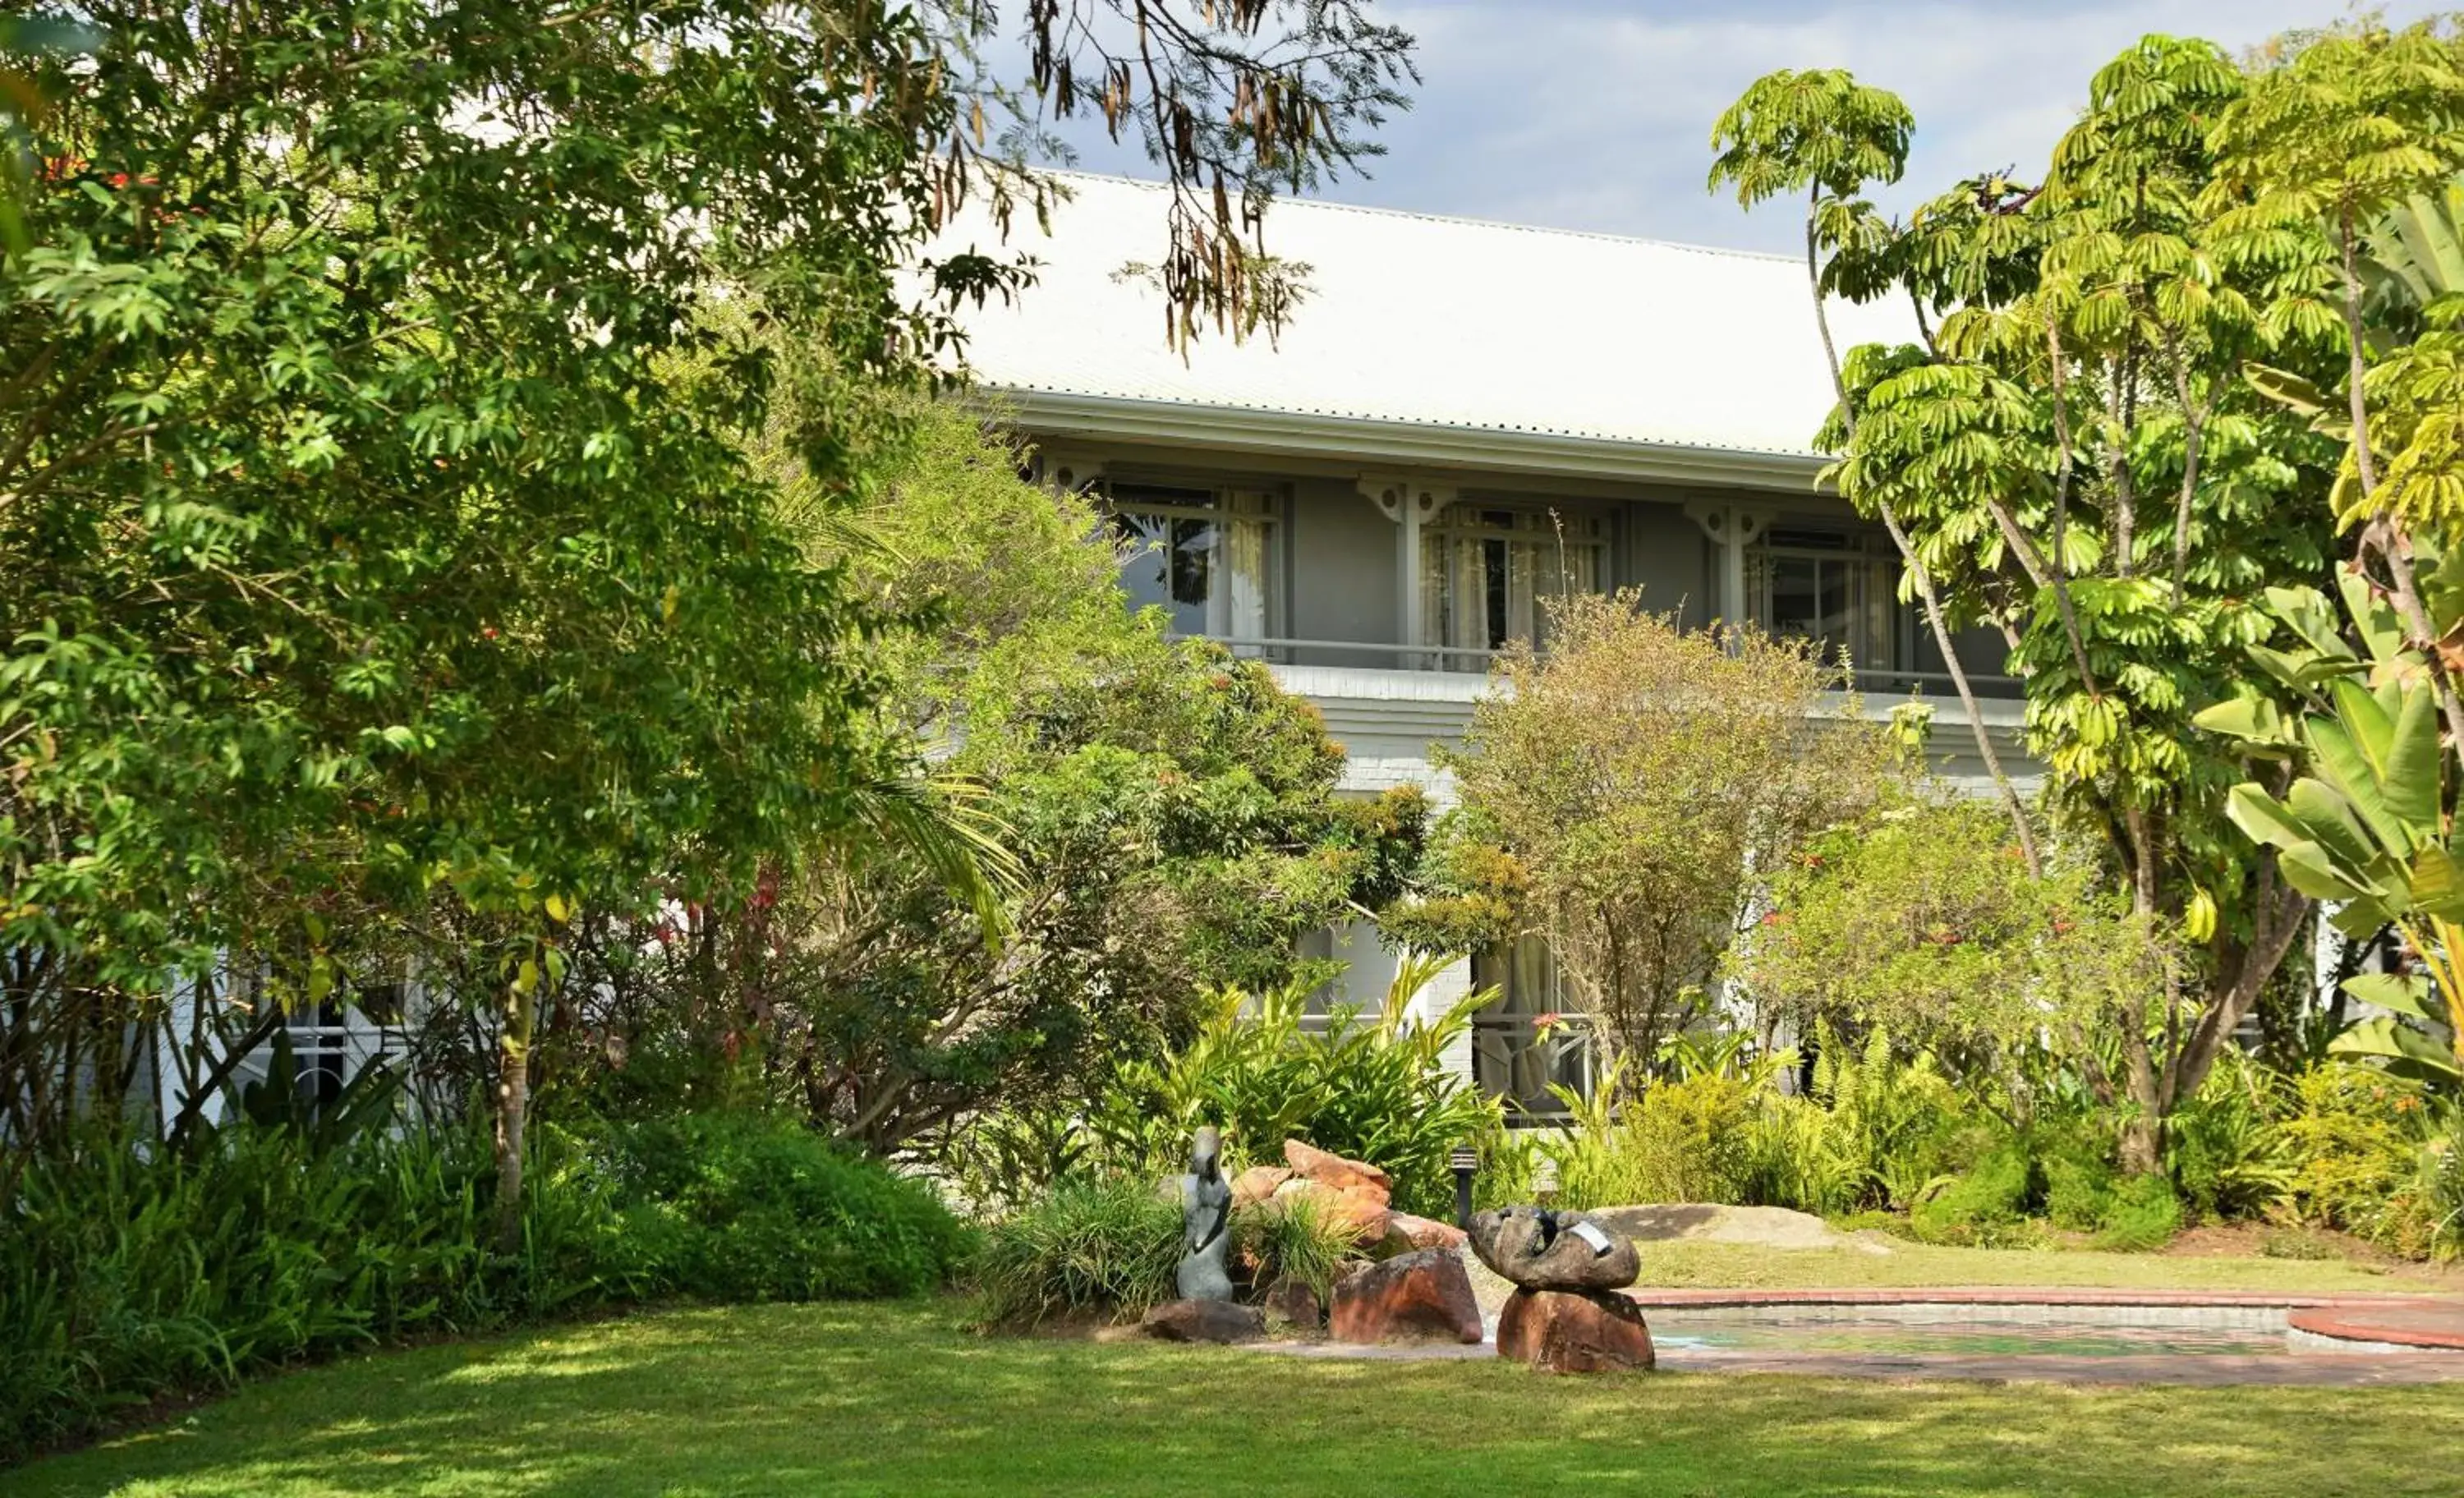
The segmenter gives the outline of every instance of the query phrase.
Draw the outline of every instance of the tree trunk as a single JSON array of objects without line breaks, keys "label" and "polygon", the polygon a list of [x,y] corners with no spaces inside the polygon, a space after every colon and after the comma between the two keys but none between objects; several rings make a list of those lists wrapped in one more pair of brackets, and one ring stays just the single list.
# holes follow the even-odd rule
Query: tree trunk
[{"label": "tree trunk", "polygon": [[508,1008],[500,1043],[496,1114],[494,1142],[497,1176],[496,1203],[496,1242],[500,1252],[511,1254],[520,1251],[523,1236],[524,1145],[527,1118],[532,1003],[527,997],[516,996]]}]

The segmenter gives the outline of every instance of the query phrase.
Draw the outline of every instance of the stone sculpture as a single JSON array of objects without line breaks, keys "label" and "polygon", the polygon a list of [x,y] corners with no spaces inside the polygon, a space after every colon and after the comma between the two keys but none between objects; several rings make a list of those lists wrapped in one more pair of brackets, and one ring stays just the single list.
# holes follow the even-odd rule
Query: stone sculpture
[{"label": "stone sculpture", "polygon": [[1507,1280],[1524,1289],[1615,1289],[1634,1284],[1639,1273],[1639,1257],[1630,1237],[1584,1213],[1525,1206],[1502,1208],[1476,1214],[1468,1226],[1472,1246],[1482,1262]]},{"label": "stone sculpture", "polygon": [[1184,1300],[1231,1301],[1234,1293],[1226,1266],[1233,1193],[1221,1169],[1221,1141],[1218,1130],[1211,1126],[1199,1128],[1194,1138],[1190,1173],[1180,1179],[1184,1216],[1183,1255],[1177,1271],[1177,1288]]},{"label": "stone sculpture", "polygon": [[1514,1206],[1476,1214],[1468,1226],[1472,1249],[1489,1268],[1518,1287],[1502,1310],[1497,1332],[1498,1354],[1548,1372],[1584,1373],[1650,1369],[1656,1354],[1639,1305],[1617,1291],[1638,1279],[1640,1260],[1629,1236],[1588,1214]]}]

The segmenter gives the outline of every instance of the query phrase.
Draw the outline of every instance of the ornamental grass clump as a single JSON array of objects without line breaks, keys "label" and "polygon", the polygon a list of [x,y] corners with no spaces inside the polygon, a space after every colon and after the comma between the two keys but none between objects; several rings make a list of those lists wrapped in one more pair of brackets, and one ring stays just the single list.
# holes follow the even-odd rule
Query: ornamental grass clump
[{"label": "ornamental grass clump", "polygon": [[1153,1179],[1117,1175],[1065,1179],[1040,1199],[986,1228],[970,1277],[978,1296],[977,1321],[987,1328],[1031,1329],[1050,1319],[1093,1316],[1128,1320],[1175,1295],[1175,1271],[1181,1254],[1182,1211],[1177,1199],[1164,1195]]}]

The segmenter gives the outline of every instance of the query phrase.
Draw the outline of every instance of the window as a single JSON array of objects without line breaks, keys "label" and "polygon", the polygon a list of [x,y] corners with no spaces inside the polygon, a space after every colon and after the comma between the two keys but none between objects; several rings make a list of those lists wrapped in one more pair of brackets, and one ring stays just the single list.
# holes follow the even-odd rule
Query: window
[{"label": "window", "polygon": [[1827,660],[1861,671],[1891,671],[1902,664],[1897,586],[1899,566],[1886,542],[1846,533],[1774,528],[1749,557],[1748,583],[1749,614],[1774,637],[1820,642]]},{"label": "window", "polygon": [[1498,996],[1474,1018],[1473,1069],[1475,1082],[1485,1093],[1502,1098],[1509,1118],[1562,1118],[1567,1107],[1551,1090],[1553,1085],[1589,1097],[1595,1082],[1594,1038],[1589,1017],[1573,1011],[1565,980],[1544,937],[1528,935],[1475,955],[1471,962],[1474,990],[1495,989]]},{"label": "window", "polygon": [[1386,958],[1373,924],[1356,921],[1338,928],[1319,928],[1302,935],[1295,953],[1302,962],[1320,965],[1320,971],[1341,964],[1326,980],[1309,992],[1303,1001],[1300,1027],[1309,1034],[1329,1031],[1338,1011],[1351,1013],[1354,1024],[1375,1025],[1384,1012],[1385,983],[1392,980],[1391,958]]},{"label": "window", "polygon": [[1252,641],[1268,636],[1275,497],[1265,493],[1110,482],[1105,486],[1107,511],[1113,532],[1126,550],[1121,579],[1134,608],[1160,606],[1168,613],[1173,633]]},{"label": "window", "polygon": [[[1600,517],[1550,510],[1493,508],[1460,503],[1441,513],[1422,530],[1422,644],[1467,651],[1495,651],[1516,638],[1546,643],[1546,600],[1561,595],[1598,591],[1604,568],[1606,523]],[[1445,670],[1484,671],[1485,662],[1477,654],[1448,654],[1441,661]]]}]

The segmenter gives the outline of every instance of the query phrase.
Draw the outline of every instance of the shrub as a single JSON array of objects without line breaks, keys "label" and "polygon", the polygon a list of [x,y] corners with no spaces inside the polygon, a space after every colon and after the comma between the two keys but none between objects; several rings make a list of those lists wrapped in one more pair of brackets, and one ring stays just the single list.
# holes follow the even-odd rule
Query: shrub
[{"label": "shrub", "polygon": [[[1072,1177],[985,1230],[971,1270],[979,1326],[1028,1330],[1055,1317],[1096,1315],[1128,1320],[1175,1296],[1183,1222],[1180,1202],[1151,1177],[1113,1174]],[[1232,1222],[1234,1260],[1257,1289],[1287,1275],[1307,1283],[1323,1300],[1357,1252],[1349,1234],[1302,1201],[1241,1209]]]},{"label": "shrub", "polygon": [[2182,1207],[2168,1179],[2159,1173],[2126,1177],[2115,1184],[2099,1223],[2098,1247],[2125,1251],[2147,1251],[2162,1247],[2181,1226]]},{"label": "shrub", "polygon": [[2116,1202],[2115,1173],[2109,1160],[2087,1155],[2065,1153],[2045,1161],[2045,1216],[2057,1227],[2079,1231],[2096,1230],[2106,1222]]},{"label": "shrub", "polygon": [[2371,1069],[2344,1063],[2331,1063],[2306,1069],[2294,1082],[2296,1111],[2281,1124],[2292,1164],[2292,1201],[2300,1220],[2344,1229],[2384,1243],[2391,1237],[2387,1211],[2401,1190],[2413,1182],[2419,1170],[2417,1134],[2403,1121],[2406,1113],[2421,1117],[2422,1100],[2416,1087]]},{"label": "shrub", "polygon": [[236,1125],[209,1134],[192,1152],[142,1154],[128,1137],[98,1135],[72,1151],[31,1157],[0,1221],[0,1459],[89,1430],[117,1407],[223,1387],[266,1367],[419,1334],[481,1331],[554,1314],[665,1294],[761,1297],[911,1292],[941,1280],[961,1253],[960,1228],[925,1189],[791,1128],[761,1120],[694,1119],[611,1132],[587,1146],[547,1129],[535,1134],[518,1254],[493,1250],[495,1167],[485,1133],[457,1127],[341,1139],[294,1127]]},{"label": "shrub", "polygon": [[1808,1097],[1766,1096],[1747,1126],[1741,1196],[1747,1201],[1829,1215],[1854,1210],[1864,1195],[1865,1162],[1843,1151],[1835,1114]]},{"label": "shrub", "polygon": [[1987,1153],[1969,1172],[1953,1178],[1916,1204],[1910,1215],[1910,1229],[1924,1242],[1972,1246],[2015,1246],[2040,1241],[2042,1233],[2025,1220],[2032,1185],[2032,1161],[2022,1140],[2009,1139]]},{"label": "shrub", "polygon": [[1377,1165],[1391,1176],[1396,1208],[1431,1217],[1450,1214],[1453,1189],[1448,1156],[1455,1146],[1492,1136],[1503,1127],[1499,1107],[1448,1066],[1447,1053],[1468,1028],[1473,1005],[1469,1001],[1430,1023],[1409,1018],[1410,1002],[1436,967],[1414,961],[1399,973],[1381,1017],[1371,1021],[1339,1011],[1321,1032],[1301,1027],[1307,991],[1296,985],[1259,996],[1224,991],[1195,1040],[1155,1062],[1123,1067],[1089,1124],[1099,1138],[1088,1153],[1119,1170],[1151,1175],[1178,1167],[1194,1128],[1211,1122],[1222,1130],[1232,1162],[1278,1159],[1287,1136]]},{"label": "shrub", "polygon": [[603,1141],[607,1176],[622,1203],[605,1253],[605,1270],[646,1289],[721,1300],[793,1300],[915,1294],[942,1283],[966,1255],[964,1229],[928,1187],[789,1121],[758,1114],[709,1114],[638,1123],[613,1131]]},{"label": "shrub", "polygon": [[1182,1213],[1178,1203],[1160,1194],[1152,1179],[1119,1175],[1065,1179],[1038,1200],[986,1228],[970,1274],[979,1296],[979,1321],[992,1326],[1033,1327],[1053,1316],[1100,1313],[1126,1320],[1173,1296],[1175,1270],[1181,1252]]},{"label": "shrub", "polygon": [[590,1260],[612,1214],[604,1193],[585,1181],[541,1170],[525,1197],[524,1250],[509,1258],[492,1252],[494,1169],[485,1136],[456,1131],[363,1139],[327,1150],[293,1130],[234,1127],[210,1135],[191,1154],[141,1157],[127,1137],[101,1135],[28,1159],[0,1224],[0,1460],[87,1431],[115,1409],[168,1396],[223,1388],[259,1368],[427,1332],[470,1332],[587,1303],[609,1294]]},{"label": "shrub", "polygon": [[1282,1278],[1293,1278],[1309,1286],[1323,1306],[1328,1300],[1334,1283],[1361,1255],[1351,1231],[1330,1221],[1313,1201],[1301,1197],[1236,1213],[1234,1224],[1237,1252],[1250,1272],[1253,1285],[1262,1289]]},{"label": "shrub", "polygon": [[1558,1201],[1576,1208],[1648,1202],[1734,1201],[1738,1196],[1749,1160],[1746,1131],[1755,1114],[1756,1097],[1749,1082],[1716,1070],[1652,1084],[1639,1100],[1619,1105],[1617,1100],[1624,1090],[1622,1062],[1614,1064],[1590,1098],[1560,1091],[1573,1113],[1566,1131],[1542,1139],[1538,1150],[1555,1165]]},{"label": "shrub", "polygon": [[2464,1256],[2464,1106],[2450,1104],[2444,1128],[2424,1146],[2420,1158],[2417,1195],[2427,1221],[2429,1246],[2432,1256],[2447,1261]]},{"label": "shrub", "polygon": [[2204,1218],[2218,1220],[2267,1216],[2282,1207],[2294,1190],[2295,1173],[2289,1140],[2273,1114],[2283,1105],[2278,1076],[2239,1051],[2227,1051],[2196,1096],[2176,1110],[2168,1122],[2167,1164],[2185,1207]]}]

